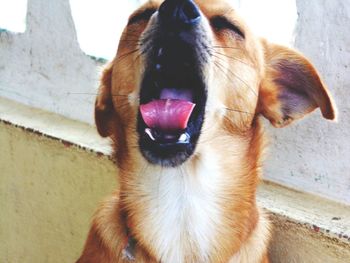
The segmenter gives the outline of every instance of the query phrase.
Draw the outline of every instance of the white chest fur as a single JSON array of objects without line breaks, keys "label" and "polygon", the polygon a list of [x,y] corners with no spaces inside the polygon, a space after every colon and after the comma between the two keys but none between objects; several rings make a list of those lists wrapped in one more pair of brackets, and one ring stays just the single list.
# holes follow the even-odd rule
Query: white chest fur
[{"label": "white chest fur", "polygon": [[203,159],[195,168],[186,166],[170,169],[150,167],[146,169],[144,173],[140,175],[143,195],[145,219],[143,217],[142,227],[146,236],[143,237],[150,242],[161,261],[166,263],[171,262],[181,263],[186,262],[192,262],[191,258],[196,255],[195,262],[208,262],[208,257],[211,252],[213,240],[222,218],[220,207],[218,205],[217,193],[221,190],[220,171],[217,161],[212,157]]}]

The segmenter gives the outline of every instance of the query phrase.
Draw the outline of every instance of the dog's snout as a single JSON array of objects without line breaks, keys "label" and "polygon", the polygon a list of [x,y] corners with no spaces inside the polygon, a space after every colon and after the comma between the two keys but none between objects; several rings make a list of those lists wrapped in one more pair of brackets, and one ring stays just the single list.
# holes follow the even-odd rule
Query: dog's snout
[{"label": "dog's snout", "polygon": [[197,24],[201,20],[201,15],[199,9],[195,3],[191,0],[165,0],[159,9],[159,15],[162,22],[168,25],[176,26],[177,27],[182,25],[189,26]]}]

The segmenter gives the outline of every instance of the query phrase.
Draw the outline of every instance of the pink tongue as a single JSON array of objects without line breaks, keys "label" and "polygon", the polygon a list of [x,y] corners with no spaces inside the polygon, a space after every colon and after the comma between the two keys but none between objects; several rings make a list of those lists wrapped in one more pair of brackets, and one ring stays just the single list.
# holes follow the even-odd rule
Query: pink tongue
[{"label": "pink tongue", "polygon": [[188,122],[191,115],[196,104],[184,100],[166,99],[156,100],[146,104],[140,106],[140,109],[143,119],[149,128],[156,128],[165,131],[174,131],[183,130],[187,128]]}]

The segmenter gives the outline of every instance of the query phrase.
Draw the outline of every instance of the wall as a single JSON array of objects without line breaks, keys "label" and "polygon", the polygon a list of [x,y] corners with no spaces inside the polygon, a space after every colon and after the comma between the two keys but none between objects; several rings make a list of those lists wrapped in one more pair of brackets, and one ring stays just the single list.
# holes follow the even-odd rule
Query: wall
[{"label": "wall", "polygon": [[70,10],[69,0],[54,1],[38,0],[28,0],[27,28],[24,34],[14,34],[7,32],[0,33],[0,96],[15,100],[28,105],[38,107],[61,114],[73,119],[85,121],[93,124],[93,111],[92,107],[98,81],[98,64],[82,52],[79,46]]},{"label": "wall", "polygon": [[74,262],[78,259],[84,245],[90,225],[91,218],[99,203],[115,189],[116,185],[115,177],[116,173],[114,164],[106,157],[90,152],[60,141],[7,124],[0,121],[0,143],[1,147],[0,160],[1,173],[0,178],[0,205],[1,209],[0,226],[0,263],[51,263]]},{"label": "wall", "polygon": [[335,99],[339,112],[339,119],[337,124],[325,121],[318,111],[306,119],[288,128],[277,130],[271,128],[271,134],[273,146],[270,152],[270,159],[266,171],[267,178],[296,188],[314,193],[346,203],[350,204],[350,105],[349,101],[350,93],[350,36],[349,32],[350,18],[350,0],[343,1],[311,0],[307,1],[297,0],[297,7],[299,16],[296,31],[295,46],[307,56],[319,70]]}]

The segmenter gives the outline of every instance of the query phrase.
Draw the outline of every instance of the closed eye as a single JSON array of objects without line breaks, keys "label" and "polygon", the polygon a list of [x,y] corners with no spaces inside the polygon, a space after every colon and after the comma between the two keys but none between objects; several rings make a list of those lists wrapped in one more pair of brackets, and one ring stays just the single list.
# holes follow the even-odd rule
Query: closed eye
[{"label": "closed eye", "polygon": [[157,10],[152,8],[149,8],[141,12],[136,14],[133,16],[129,18],[128,25],[130,25],[145,21],[148,21],[151,17]]},{"label": "closed eye", "polygon": [[235,25],[231,22],[225,17],[221,16],[216,16],[212,18],[211,18],[210,22],[212,26],[216,31],[229,30],[237,34],[243,38],[243,39],[245,38],[245,34],[243,32],[239,27]]}]

